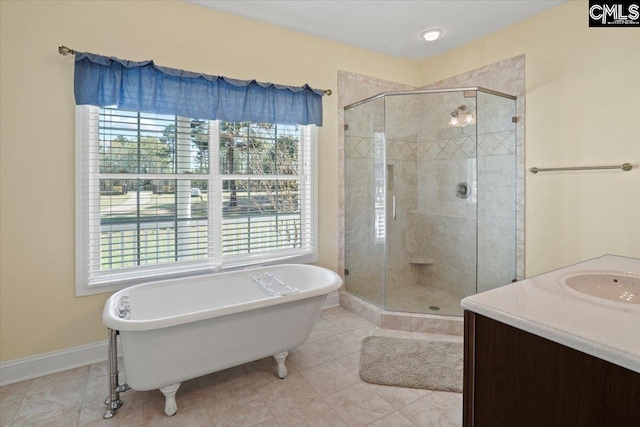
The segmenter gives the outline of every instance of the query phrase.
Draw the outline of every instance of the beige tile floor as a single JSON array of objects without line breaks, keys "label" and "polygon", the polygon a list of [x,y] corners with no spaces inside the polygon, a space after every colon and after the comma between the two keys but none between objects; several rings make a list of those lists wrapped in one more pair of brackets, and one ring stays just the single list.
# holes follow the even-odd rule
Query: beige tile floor
[{"label": "beige tile floor", "polygon": [[174,417],[166,417],[163,412],[164,398],[158,390],[146,392],[129,391],[121,395],[125,404],[111,420],[103,420],[105,391],[107,387],[107,368],[105,362],[78,368],[18,383],[0,387],[0,426],[64,427],[73,426],[164,426],[297,427],[368,426],[383,427],[460,426],[462,421],[462,398],[461,394],[375,385],[362,382],[358,375],[360,340],[375,329],[374,325],[341,307],[323,311],[310,338],[305,344],[291,352],[287,361],[289,374],[283,381],[276,377],[276,361],[268,358],[229,369],[182,383],[177,395],[179,410]]}]

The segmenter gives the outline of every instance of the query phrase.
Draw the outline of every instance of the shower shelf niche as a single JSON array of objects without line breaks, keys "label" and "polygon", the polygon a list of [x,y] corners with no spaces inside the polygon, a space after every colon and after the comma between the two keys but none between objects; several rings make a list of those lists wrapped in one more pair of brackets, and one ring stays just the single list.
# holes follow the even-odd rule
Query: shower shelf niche
[{"label": "shower shelf niche", "polygon": [[428,258],[420,258],[417,257],[413,258],[409,258],[409,264],[426,265],[433,265],[434,263],[434,259]]}]

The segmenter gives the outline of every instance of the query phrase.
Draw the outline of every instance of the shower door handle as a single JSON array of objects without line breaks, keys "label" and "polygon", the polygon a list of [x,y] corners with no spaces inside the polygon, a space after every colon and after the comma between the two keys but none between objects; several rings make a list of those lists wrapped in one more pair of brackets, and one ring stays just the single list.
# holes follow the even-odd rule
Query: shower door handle
[{"label": "shower door handle", "polygon": [[395,193],[392,197],[392,219],[396,220],[396,196]]}]

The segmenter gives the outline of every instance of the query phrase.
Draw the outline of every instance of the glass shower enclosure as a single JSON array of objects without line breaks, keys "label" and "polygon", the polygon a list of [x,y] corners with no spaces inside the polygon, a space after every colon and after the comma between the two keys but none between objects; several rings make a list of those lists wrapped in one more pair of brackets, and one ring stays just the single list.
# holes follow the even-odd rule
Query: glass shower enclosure
[{"label": "glass shower enclosure", "polygon": [[515,97],[479,87],[455,89],[388,92],[345,107],[345,284],[347,292],[384,310],[458,316],[462,314],[460,300],[464,297],[510,283],[516,276],[516,160]]}]

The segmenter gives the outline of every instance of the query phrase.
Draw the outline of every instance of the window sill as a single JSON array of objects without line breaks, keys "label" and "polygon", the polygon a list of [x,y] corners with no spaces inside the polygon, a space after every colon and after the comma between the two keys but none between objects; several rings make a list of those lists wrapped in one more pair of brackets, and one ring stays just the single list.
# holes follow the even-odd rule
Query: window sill
[{"label": "window sill", "polygon": [[300,254],[268,260],[267,259],[251,261],[246,259],[244,262],[232,263],[218,267],[204,266],[202,268],[179,272],[174,271],[134,278],[118,277],[114,274],[115,277],[107,278],[88,284],[84,281],[79,281],[76,285],[76,297],[81,297],[99,294],[116,292],[123,289],[143,283],[156,282],[175,279],[193,277],[244,269],[248,267],[264,266],[295,263],[306,264],[312,264],[317,262],[317,255],[314,251],[304,254]]}]

